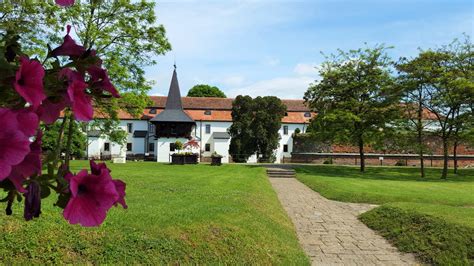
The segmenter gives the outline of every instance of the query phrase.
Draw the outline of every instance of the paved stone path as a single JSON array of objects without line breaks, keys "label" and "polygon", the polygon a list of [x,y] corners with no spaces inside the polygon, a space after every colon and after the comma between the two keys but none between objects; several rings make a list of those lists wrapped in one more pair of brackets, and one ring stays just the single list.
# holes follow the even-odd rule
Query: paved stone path
[{"label": "paved stone path", "polygon": [[384,239],[357,219],[358,215],[375,207],[375,205],[346,203],[329,200],[323,197],[319,193],[315,192],[294,178],[269,178],[271,183],[278,195],[280,201],[295,225],[299,240],[304,250],[310,258],[313,265],[418,265],[412,254],[401,253]]}]

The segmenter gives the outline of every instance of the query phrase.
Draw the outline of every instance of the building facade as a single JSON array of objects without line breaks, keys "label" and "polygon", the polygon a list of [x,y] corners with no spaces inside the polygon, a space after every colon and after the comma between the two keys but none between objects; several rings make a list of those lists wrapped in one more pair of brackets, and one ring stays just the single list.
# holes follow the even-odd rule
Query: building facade
[{"label": "building facade", "polygon": [[[126,148],[127,158],[146,158],[155,160],[159,162],[170,162],[172,154],[179,151],[174,148],[174,143],[178,140],[185,144],[189,139],[194,139],[199,143],[199,147],[188,151],[200,153],[201,162],[210,160],[211,154],[215,152],[223,156],[222,163],[232,162],[229,152],[230,136],[227,131],[232,124],[231,112],[233,99],[225,98],[181,97],[179,87],[176,70],[174,70],[168,97],[160,96],[149,96],[154,104],[145,109],[143,114],[139,119],[131,117],[123,111],[119,115],[121,120],[120,127],[128,133],[126,147],[113,143],[93,132],[88,133],[88,145],[87,154],[89,158],[107,158],[116,156],[122,148]],[[287,111],[282,120],[282,124],[279,131],[280,135],[279,147],[275,151],[276,163],[282,162],[285,158],[289,158],[293,149],[293,134],[297,131],[304,133],[313,114],[305,105],[303,100],[281,100],[287,107]],[[254,155],[249,158],[248,162],[256,162],[258,158]]]}]

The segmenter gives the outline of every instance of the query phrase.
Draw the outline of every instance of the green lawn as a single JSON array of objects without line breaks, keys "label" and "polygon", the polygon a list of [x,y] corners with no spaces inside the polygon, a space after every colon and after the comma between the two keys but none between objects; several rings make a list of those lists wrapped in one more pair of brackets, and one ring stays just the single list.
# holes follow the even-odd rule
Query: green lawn
[{"label": "green lawn", "polygon": [[420,258],[427,262],[437,264],[474,264],[474,169],[460,169],[457,175],[451,173],[446,181],[440,179],[441,169],[431,168],[426,171],[427,177],[419,178],[419,170],[415,168],[393,167],[368,167],[366,173],[360,173],[357,167],[353,167],[329,165],[320,165],[316,166],[301,166],[296,169],[298,179],[317,192],[330,199],[347,202],[381,204],[383,205],[361,216],[362,221],[385,236],[401,250],[418,254]]},{"label": "green lawn", "polygon": [[[177,166],[143,162],[139,163],[128,163],[124,164],[109,164],[114,178],[123,179],[127,184],[127,203],[130,209],[113,208],[101,228],[85,228],[69,225],[61,216],[61,210],[52,206],[54,198],[43,201],[43,213],[40,219],[28,222],[23,221],[20,203],[15,203],[13,216],[0,215],[0,261],[7,264],[46,263],[118,263],[175,264],[187,263],[208,264],[286,264],[291,263],[308,264],[308,260],[298,243],[292,224],[280,204],[266,177],[264,169],[235,165],[226,165],[219,167],[203,165]],[[87,165],[87,162],[73,162],[73,167],[76,171]]]}]

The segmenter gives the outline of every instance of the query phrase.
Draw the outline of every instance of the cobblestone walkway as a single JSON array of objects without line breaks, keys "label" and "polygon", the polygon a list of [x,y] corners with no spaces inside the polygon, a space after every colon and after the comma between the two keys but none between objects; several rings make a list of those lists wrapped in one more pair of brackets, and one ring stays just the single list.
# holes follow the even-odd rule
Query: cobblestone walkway
[{"label": "cobblestone walkway", "polygon": [[328,200],[312,190],[294,178],[270,178],[270,182],[276,191],[283,206],[294,223],[300,243],[307,254],[310,258],[313,265],[418,265],[412,254],[402,254],[382,237],[378,235],[357,219],[358,215],[375,207],[375,205],[346,203]]}]

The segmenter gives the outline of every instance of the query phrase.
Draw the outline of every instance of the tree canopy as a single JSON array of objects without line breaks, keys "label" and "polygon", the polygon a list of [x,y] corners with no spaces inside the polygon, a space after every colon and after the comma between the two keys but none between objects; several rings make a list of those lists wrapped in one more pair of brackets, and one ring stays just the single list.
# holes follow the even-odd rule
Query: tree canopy
[{"label": "tree canopy", "polygon": [[340,50],[338,54],[327,57],[320,71],[321,80],[313,83],[305,94],[305,99],[311,108],[319,114],[312,121],[310,126],[312,134],[320,139],[331,140],[335,142],[354,145],[359,148],[361,172],[365,170],[365,146],[378,140],[387,124],[397,113],[395,106],[399,99],[394,86],[394,81],[390,73],[391,61],[386,53],[388,48],[381,45],[373,48],[358,49],[345,52]]},{"label": "tree canopy", "polygon": [[199,84],[194,86],[188,91],[187,97],[213,97],[226,98],[226,95],[218,88],[219,87],[202,84]]},{"label": "tree canopy", "polygon": [[232,137],[229,152],[235,162],[246,162],[251,155],[256,154],[260,162],[274,162],[276,158],[274,154],[278,147],[280,138],[279,131],[281,127],[281,121],[286,111],[286,107],[279,98],[271,96],[251,98],[250,96],[244,96],[238,95],[233,103],[232,112],[233,123],[229,129],[229,132]]}]

